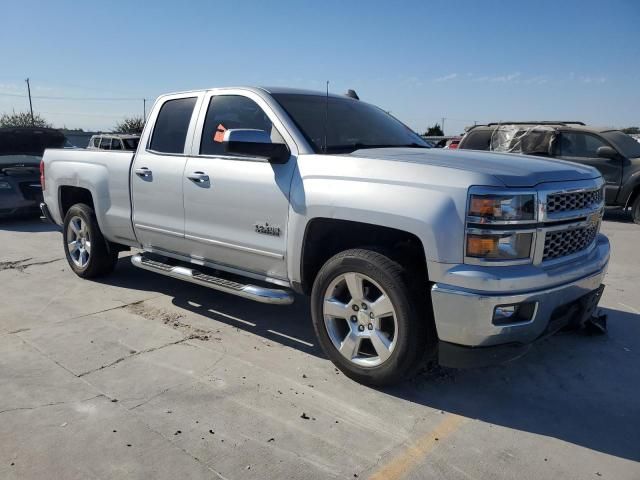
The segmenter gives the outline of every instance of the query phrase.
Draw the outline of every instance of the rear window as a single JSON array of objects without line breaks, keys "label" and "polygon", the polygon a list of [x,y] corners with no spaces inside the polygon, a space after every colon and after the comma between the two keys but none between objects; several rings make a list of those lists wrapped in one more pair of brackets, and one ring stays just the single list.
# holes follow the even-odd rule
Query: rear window
[{"label": "rear window", "polygon": [[490,148],[492,130],[472,130],[466,134],[460,142],[459,148],[465,149],[480,150],[489,150]]},{"label": "rear window", "polygon": [[150,145],[150,150],[163,153],[183,154],[186,140],[187,132],[196,101],[196,97],[169,100],[164,103],[157,117]]}]

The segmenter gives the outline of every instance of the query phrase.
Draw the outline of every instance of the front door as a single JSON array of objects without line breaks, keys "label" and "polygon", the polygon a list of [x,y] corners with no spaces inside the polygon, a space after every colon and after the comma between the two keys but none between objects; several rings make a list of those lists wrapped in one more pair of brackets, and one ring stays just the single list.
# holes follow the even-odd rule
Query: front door
[{"label": "front door", "polygon": [[197,95],[179,97],[171,97],[156,107],[150,118],[157,118],[152,132],[146,133],[135,157],[131,175],[131,185],[133,209],[133,220],[136,236],[145,249],[180,252],[184,245],[183,173],[187,160],[185,153],[188,139],[192,138],[193,127],[190,128],[191,122],[195,123],[194,112],[197,101]]},{"label": "front door", "polygon": [[559,146],[556,152],[557,158],[587,165],[597,168],[602,175],[605,181],[605,200],[606,204],[610,204],[614,203],[622,180],[622,157],[612,159],[599,157],[596,152],[600,146],[612,146],[599,137],[590,133],[578,132],[561,132]]},{"label": "front door", "polygon": [[185,237],[189,242],[192,258],[198,261],[205,261],[230,270],[237,269],[276,281],[286,281],[285,256],[290,184],[296,166],[292,158],[285,164],[274,165],[263,158],[233,156],[225,153],[222,141],[225,130],[241,128],[258,129],[269,132],[274,142],[285,142],[279,131],[283,127],[263,99],[253,93],[238,90],[238,94],[210,94],[205,98],[192,149],[192,154],[187,161],[183,182],[185,218]]}]

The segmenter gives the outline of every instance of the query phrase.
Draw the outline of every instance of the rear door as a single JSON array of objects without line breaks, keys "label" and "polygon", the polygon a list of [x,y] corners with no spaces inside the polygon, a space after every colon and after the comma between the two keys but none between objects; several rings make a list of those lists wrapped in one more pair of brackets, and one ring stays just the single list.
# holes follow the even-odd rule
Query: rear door
[{"label": "rear door", "polygon": [[150,118],[155,120],[152,131],[146,130],[141,141],[145,148],[139,148],[135,156],[131,174],[131,186],[133,209],[133,220],[136,236],[145,249],[182,253],[184,240],[183,174],[187,158],[186,152],[190,145],[197,115],[197,107],[202,94],[182,94],[166,97],[156,103]]},{"label": "rear door", "polygon": [[228,155],[221,140],[225,129],[258,129],[268,131],[273,142],[287,143],[291,152],[296,152],[295,144],[267,103],[258,94],[241,90],[223,90],[217,93],[211,92],[204,99],[193,144],[193,151],[187,162],[184,178],[185,235],[193,259],[212,263],[221,268],[229,267],[273,281],[286,282],[285,254],[290,184],[296,167],[294,157],[284,164],[271,164],[264,158]]},{"label": "rear door", "polygon": [[599,136],[590,133],[563,131],[560,135],[556,150],[556,157],[561,159],[591,166],[597,168],[602,175],[605,181],[605,201],[608,205],[614,203],[621,183],[622,175],[622,158],[620,157],[613,159],[598,157],[597,153],[598,147],[607,146],[614,147]]}]

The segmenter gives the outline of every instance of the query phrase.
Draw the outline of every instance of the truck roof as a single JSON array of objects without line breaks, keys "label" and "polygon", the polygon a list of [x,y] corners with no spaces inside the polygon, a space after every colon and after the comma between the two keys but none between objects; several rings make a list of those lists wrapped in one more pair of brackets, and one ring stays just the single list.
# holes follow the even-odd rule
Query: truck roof
[{"label": "truck roof", "polygon": [[[285,87],[269,86],[225,86],[223,87],[215,87],[173,92],[162,95],[162,96],[169,95],[175,95],[189,93],[193,93],[213,90],[216,89],[241,89],[251,91],[255,93],[265,92],[269,94],[289,94],[308,95],[327,96],[327,91],[320,91]],[[329,97],[344,98],[345,95],[329,93]]]}]

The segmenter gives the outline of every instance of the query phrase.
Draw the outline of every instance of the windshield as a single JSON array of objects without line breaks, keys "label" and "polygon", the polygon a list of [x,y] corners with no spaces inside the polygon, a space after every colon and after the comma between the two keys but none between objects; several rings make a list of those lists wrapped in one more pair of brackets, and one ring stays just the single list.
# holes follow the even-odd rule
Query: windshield
[{"label": "windshield", "polygon": [[602,132],[602,136],[611,142],[619,151],[623,155],[628,158],[635,158],[640,157],[640,143],[635,140],[630,136],[620,131],[608,131]]},{"label": "windshield", "polygon": [[[316,153],[348,153],[365,148],[409,147],[430,148],[422,138],[401,122],[377,107],[348,97],[343,98],[331,96],[295,94],[274,94],[273,96],[289,115],[307,139]],[[326,134],[326,149],[324,148]]]}]

